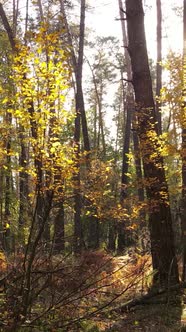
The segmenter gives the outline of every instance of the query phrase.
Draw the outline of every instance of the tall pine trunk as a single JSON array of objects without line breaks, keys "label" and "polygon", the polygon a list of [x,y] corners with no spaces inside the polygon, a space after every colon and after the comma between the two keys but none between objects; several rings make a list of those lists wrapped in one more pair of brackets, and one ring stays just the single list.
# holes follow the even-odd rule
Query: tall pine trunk
[{"label": "tall pine trunk", "polygon": [[[124,13],[122,1],[118,0],[120,18],[121,22],[122,34],[124,50],[124,65],[126,65],[127,77],[128,83],[126,97],[126,102],[124,99],[124,88],[125,90],[124,84],[122,84],[123,88],[123,110],[125,114],[125,104],[126,106],[126,118],[124,131],[123,144],[122,162],[121,187],[121,204],[127,208],[125,201],[128,195],[127,192],[128,180],[129,160],[128,153],[129,155],[130,139],[131,127],[132,119],[132,115],[134,107],[133,90],[131,83],[131,67],[130,58],[127,51],[125,47],[127,44],[127,36],[124,18]],[[121,252],[128,244],[128,240],[126,228],[126,220],[121,221],[123,222],[118,223],[118,251]],[[121,73],[121,79],[123,83],[123,73]]]},{"label": "tall pine trunk", "polygon": [[142,0],[126,0],[126,9],[129,45],[133,77],[133,82],[135,94],[136,110],[138,121],[138,130],[140,141],[140,145],[143,162],[144,173],[146,188],[148,202],[149,224],[151,243],[151,249],[153,269],[155,273],[154,282],[167,286],[171,283],[179,282],[177,261],[176,259],[170,207],[169,202],[169,196],[162,157],[159,152],[159,148],[157,136],[156,123],[156,115],[152,89],[152,84],[149,67],[148,60],[145,36],[144,23],[144,16]]},{"label": "tall pine trunk", "polygon": [[[11,155],[10,157],[11,149],[11,138],[10,134],[7,135],[6,148],[6,164],[5,183],[5,202],[4,221],[5,230],[4,237],[4,246],[5,250],[9,253],[10,252],[12,248],[11,237],[10,224],[11,210],[12,190],[12,180],[11,161]],[[10,113],[6,113],[6,121],[9,128],[11,128],[12,122],[12,116]]]},{"label": "tall pine trunk", "polygon": [[84,109],[84,104],[82,92],[82,73],[83,65],[84,43],[85,21],[85,0],[81,0],[80,19],[79,43],[78,54],[78,59],[76,69],[76,109],[75,128],[74,139],[76,147],[76,174],[74,178],[74,186],[75,184],[74,193],[74,208],[75,212],[74,217],[74,251],[79,253],[82,249],[83,243],[83,235],[82,228],[81,213],[82,199],[81,194],[80,171],[80,118],[82,114],[82,110]]},{"label": "tall pine trunk", "polygon": [[183,51],[183,104],[182,108],[183,106],[182,112],[183,110],[182,127],[182,211],[181,215],[182,221],[183,245],[183,265],[182,280],[185,281],[186,277],[186,0],[184,0],[183,4],[184,8],[183,13],[183,46],[184,44]]},{"label": "tall pine trunk", "polygon": [[157,14],[157,57],[156,76],[156,98],[157,96],[156,105],[157,118],[158,124],[157,122],[158,130],[158,134],[160,134],[162,133],[162,129],[161,110],[161,103],[159,99],[162,86],[162,64],[161,66],[162,58],[162,17],[161,4],[161,0],[156,0]]},{"label": "tall pine trunk", "polygon": [[[72,37],[70,31],[69,25],[67,19],[65,9],[65,2],[64,0],[60,0],[62,17],[63,19],[63,23],[64,23],[67,35],[68,43],[70,47],[71,53],[71,61],[75,75],[76,93],[76,110],[78,106],[79,108],[80,116],[82,123],[82,128],[84,147],[85,151],[90,152],[90,144],[88,132],[87,122],[84,102],[84,98],[82,86],[82,81],[80,83],[80,77],[83,74],[79,75],[81,69],[82,71],[80,62],[83,62],[84,37],[85,21],[85,4],[86,4],[84,0],[81,3],[81,9],[80,28],[80,32],[79,37],[80,35],[79,43],[78,56],[76,57],[75,51],[73,45]],[[81,79],[82,80],[82,76]]]}]

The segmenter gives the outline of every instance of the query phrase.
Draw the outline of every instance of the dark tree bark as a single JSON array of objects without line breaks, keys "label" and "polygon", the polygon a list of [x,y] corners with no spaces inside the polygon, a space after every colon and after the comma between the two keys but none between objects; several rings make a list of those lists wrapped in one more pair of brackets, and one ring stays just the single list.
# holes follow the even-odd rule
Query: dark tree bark
[{"label": "dark tree bark", "polygon": [[[127,107],[128,109],[127,114],[127,118],[126,122],[130,124],[130,125],[126,125],[126,129],[131,130],[131,123],[132,121],[132,131],[134,151],[135,162],[136,174],[138,186],[138,194],[139,202],[144,202],[144,189],[142,184],[143,180],[141,160],[140,151],[139,140],[138,135],[136,129],[136,116],[134,110],[135,110],[135,106],[134,93],[132,83],[132,76],[131,63],[129,54],[127,46],[128,42],[127,34],[125,26],[125,12],[122,0],[118,0],[122,30],[123,42],[125,59],[127,72],[128,89],[127,102]],[[127,158],[125,154],[123,154],[123,160],[122,181],[123,185],[124,195],[127,195],[126,188],[127,182],[128,180],[126,175],[124,174],[128,172],[128,162]],[[141,213],[140,224],[140,232],[142,233],[144,226],[144,213]],[[124,147],[123,151],[125,151],[127,146],[127,141],[129,145],[129,141],[127,139],[128,135],[128,131],[126,130],[124,142]],[[121,238],[121,245],[125,246],[125,241],[126,240],[122,241],[122,235],[118,237]],[[119,226],[121,234],[121,226]],[[124,229],[122,233],[125,233]]]},{"label": "dark tree bark", "polygon": [[116,243],[118,230],[117,228],[118,224],[117,226],[117,220],[112,220],[109,222],[108,237],[108,242],[107,249],[113,252],[115,252],[116,248]]},{"label": "dark tree bark", "polygon": [[25,37],[25,44],[27,42],[26,37],[27,32],[28,28],[28,24],[29,14],[29,0],[26,0],[26,8],[25,23],[25,34],[24,39]]},{"label": "dark tree bark", "polygon": [[[11,195],[11,172],[10,170],[11,158],[9,153],[11,149],[11,138],[8,134],[6,145],[7,155],[7,162],[8,168],[7,173],[5,177],[5,211],[4,215],[5,219],[5,224],[9,225],[9,221],[11,213],[10,211]],[[15,50],[15,36],[13,31],[9,23],[5,12],[3,7],[1,3],[0,4],[0,16],[4,27],[7,33],[11,47],[12,47],[13,53]],[[9,252],[10,250],[10,236],[11,236],[9,227],[8,226],[5,230],[4,237],[3,236],[4,249]],[[11,124],[12,118],[11,114],[7,115],[7,121],[10,126]],[[15,15],[14,18],[14,22],[12,23],[15,23]],[[15,9],[15,3],[13,3],[14,7]],[[15,25],[14,28],[15,30]]]},{"label": "dark tree bark", "polygon": [[156,126],[156,115],[152,89],[152,84],[149,67],[148,60],[145,36],[144,23],[144,16],[142,0],[126,0],[126,9],[129,45],[133,77],[133,82],[135,94],[136,110],[138,121],[138,130],[140,141],[146,187],[147,196],[149,204],[149,223],[151,242],[151,248],[153,269],[156,273],[153,281],[161,284],[160,285],[167,285],[171,283],[179,282],[177,261],[176,259],[171,214],[170,210],[168,189],[165,176],[163,160],[158,151],[158,144]]},{"label": "dark tree bark", "polygon": [[133,121],[133,136],[134,156],[136,175],[137,189],[139,204],[141,205],[140,210],[140,217],[138,227],[139,227],[138,240],[139,240],[138,244],[144,254],[148,249],[147,245],[149,241],[149,236],[147,230],[148,224],[147,226],[146,217],[146,213],[145,209],[143,205],[145,198],[144,182],[143,175],[142,164],[140,148],[140,144],[138,135],[136,131],[136,125]]},{"label": "dark tree bark", "polygon": [[[132,78],[131,73],[131,64],[129,55],[126,46],[128,43],[126,30],[124,16],[124,12],[122,0],[118,0],[119,7],[119,11],[121,23],[124,52],[124,63],[126,66],[128,84],[127,88],[126,97],[126,102],[125,97],[124,91],[125,87],[123,84],[123,103],[124,117],[125,115],[125,105],[126,107],[126,119],[124,131],[123,146],[122,163],[121,186],[121,204],[126,208],[125,201],[128,195],[127,192],[128,180],[129,160],[128,156],[129,152],[130,144],[131,129],[132,119],[135,103],[134,104],[133,89],[131,82]],[[118,252],[124,250],[129,241],[127,234],[126,226],[126,221],[118,223]],[[123,72],[121,72],[121,79],[123,83],[124,81]]]},{"label": "dark tree bark", "polygon": [[[22,126],[21,125],[19,129],[20,133],[19,135],[20,141],[20,145],[21,149],[19,159],[19,163],[22,170],[19,174],[19,215],[18,219],[19,235],[20,239],[23,235],[23,232],[22,227],[24,226],[25,220],[29,219],[28,218],[28,215],[29,189],[28,181],[29,177],[26,171],[26,169],[28,166],[28,146],[27,148],[24,141],[28,134]],[[26,44],[26,36],[28,25],[28,8],[29,0],[27,0],[26,4],[26,8],[25,29],[25,46]]]},{"label": "dark tree bark", "polygon": [[82,228],[81,213],[82,199],[81,195],[80,172],[80,162],[79,158],[80,150],[80,119],[84,105],[83,97],[82,92],[82,77],[84,45],[84,40],[85,18],[85,0],[81,0],[80,19],[79,43],[78,62],[77,61],[76,73],[76,110],[75,127],[74,140],[76,147],[76,174],[74,177],[74,186],[75,184],[74,193],[74,208],[75,212],[74,217],[74,251],[79,253],[82,249],[83,243],[83,235]]},{"label": "dark tree bark", "polygon": [[[161,64],[162,60],[162,17],[161,4],[161,0],[156,0],[157,14],[157,57],[156,76],[156,97],[159,99],[162,86],[162,68]],[[157,98],[156,103],[157,121],[158,121],[157,125],[158,129],[158,134],[160,134],[162,133],[162,129],[161,110],[161,103]]]},{"label": "dark tree bark", "polygon": [[28,166],[28,152],[26,147],[24,143],[24,139],[26,135],[23,128],[19,129],[21,131],[19,136],[20,138],[21,151],[20,153],[19,162],[20,166],[23,171],[20,171],[19,176],[19,201],[20,199],[19,208],[19,217],[18,222],[20,230],[20,234],[23,232],[22,228],[24,225],[26,219],[27,221],[28,215],[28,204],[29,198],[28,193],[29,195],[28,179],[28,175],[26,171],[26,169]]},{"label": "dark tree bark", "polygon": [[[95,125],[94,126],[94,130],[95,140],[94,138],[95,144],[95,149],[100,150],[100,134],[101,136],[102,148],[102,152],[103,160],[106,156],[106,147],[104,131],[104,127],[102,109],[102,105],[103,87],[103,83],[99,81],[100,88],[100,92],[99,90],[95,72],[88,59],[87,58],[87,62],[91,71],[95,92],[96,105],[95,107],[96,109],[94,121]],[[99,129],[99,133],[97,136],[96,129],[96,123],[97,119],[96,118],[98,115],[98,123]]]},{"label": "dark tree bark", "polygon": [[19,11],[19,0],[13,0],[13,26],[12,31],[13,29],[13,35],[16,36],[17,32],[17,26]]},{"label": "dark tree bark", "polygon": [[[11,250],[11,241],[10,222],[11,212],[11,208],[12,182],[11,162],[11,158],[10,154],[11,150],[11,138],[10,134],[8,134],[6,144],[6,164],[7,166],[5,178],[5,205],[4,218],[5,222],[4,243],[4,248],[8,254]],[[10,128],[11,127],[12,121],[12,115],[9,113],[7,113],[6,118],[7,124]]]},{"label": "dark tree bark", "polygon": [[76,57],[71,34],[65,11],[64,0],[60,0],[62,17],[63,17],[63,20],[67,34],[68,43],[70,47],[71,53],[71,61],[74,71],[75,75],[76,91],[76,111],[77,113],[77,108],[80,115],[80,116],[82,123],[82,127],[84,146],[85,151],[90,152],[90,145],[88,131],[86,116],[84,101],[83,91],[82,86],[82,72],[80,76],[81,65],[82,66],[83,65],[84,43],[85,18],[85,7],[86,3],[85,1],[81,2],[81,19],[80,17],[79,43],[78,56]]},{"label": "dark tree bark", "polygon": [[15,37],[13,33],[13,31],[9,23],[5,12],[2,4],[0,2],[0,14],[2,21],[4,27],[7,33],[9,40],[11,46],[13,51],[15,51]]},{"label": "dark tree bark", "polygon": [[97,217],[91,216],[93,217],[88,218],[88,238],[87,240],[88,244],[88,248],[94,250],[98,249],[100,244],[100,228],[99,219]]},{"label": "dark tree bark", "polygon": [[74,70],[75,76],[75,89],[76,87],[75,96],[76,116],[75,120],[75,124],[74,141],[76,148],[76,173],[74,176],[74,234],[74,251],[79,253],[82,249],[84,241],[83,240],[83,233],[81,217],[82,199],[81,195],[80,176],[80,162],[79,158],[80,150],[80,143],[81,123],[82,120],[82,127],[84,146],[85,151],[90,152],[90,146],[87,125],[85,110],[82,83],[83,55],[84,57],[84,44],[85,22],[85,10],[86,2],[85,0],[81,0],[80,18],[79,35],[79,39],[78,54],[76,58],[76,56],[71,35],[69,26],[66,15],[65,9],[64,0],[60,0],[61,7],[61,11],[64,25],[66,30],[68,43],[70,47],[71,51],[71,62]]},{"label": "dark tree bark", "polygon": [[3,216],[3,206],[4,200],[3,196],[4,190],[4,176],[2,168],[0,171],[0,249],[6,249],[2,247],[5,245],[4,244],[3,227],[4,229],[3,224],[4,219]]},{"label": "dark tree bark", "polygon": [[183,106],[182,112],[183,110],[182,137],[182,205],[181,214],[182,222],[183,244],[183,263],[182,280],[185,281],[186,277],[186,0],[184,0],[183,3],[183,23],[184,21],[183,28],[183,46],[184,44],[183,51],[183,98],[184,102],[182,108]]},{"label": "dark tree bark", "polygon": [[54,252],[57,253],[64,251],[65,247],[65,221],[64,204],[62,199],[61,198],[57,204],[57,210],[54,221]]}]

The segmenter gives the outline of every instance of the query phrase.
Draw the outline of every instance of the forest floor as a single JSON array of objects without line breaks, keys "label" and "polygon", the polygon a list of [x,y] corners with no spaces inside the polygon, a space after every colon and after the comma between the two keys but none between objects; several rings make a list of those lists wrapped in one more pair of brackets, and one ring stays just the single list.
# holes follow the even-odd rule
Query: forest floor
[{"label": "forest floor", "polygon": [[186,331],[184,327],[186,320],[186,315],[185,318],[182,314],[182,307],[177,303],[172,302],[163,304],[162,301],[162,296],[158,297],[157,295],[156,299],[145,304],[137,305],[131,309],[127,312],[122,314],[118,314],[114,322],[110,326],[106,327],[104,331],[121,332],[135,332],[139,331],[144,332],[177,332]]},{"label": "forest floor", "polygon": [[[84,329],[78,331],[96,332],[101,331],[110,332],[108,331],[117,332],[181,332],[186,331],[186,292],[178,290],[170,289],[168,293],[162,293],[157,295],[153,295],[146,298],[146,295],[149,291],[152,278],[152,274],[150,266],[150,258],[147,256],[135,259],[130,257],[126,256],[115,257],[114,260],[115,267],[125,266],[120,275],[120,280],[121,284],[116,285],[116,294],[118,290],[117,286],[120,290],[127,282],[126,291],[109,305],[106,310],[101,311],[93,320],[95,325],[90,326]],[[130,289],[129,280],[132,281]],[[130,272],[130,277],[126,275]],[[135,280],[135,275],[138,276]],[[138,300],[135,304],[136,298]]]},{"label": "forest floor", "polygon": [[[31,280],[33,286],[31,295],[39,292],[42,294],[33,304],[29,318],[24,324],[25,328],[20,328],[20,332],[30,331],[35,332],[41,331],[70,332],[180,332],[186,332],[186,288],[176,286],[172,287],[166,292],[162,290],[157,291],[151,288],[153,276],[151,265],[151,256],[147,254],[143,255],[137,254],[132,251],[122,256],[113,256],[104,251],[85,251],[82,255],[76,256],[56,256],[48,262],[44,256],[38,259],[33,267],[32,279]],[[5,300],[0,302],[0,319],[3,325],[9,328],[13,321],[12,319],[17,319],[15,306],[9,306],[8,298],[11,302],[13,297],[20,299],[13,294],[19,294],[19,285],[16,281],[20,274],[22,277],[22,255],[19,262],[17,257],[15,266],[9,263],[10,268],[3,259],[0,259],[0,268],[5,271],[9,268],[9,273],[7,274],[6,287],[9,293],[2,289],[2,296],[6,295]],[[52,307],[53,311],[46,310],[46,308],[51,308],[50,301],[51,297],[55,306]],[[42,280],[38,283],[38,276],[42,276]],[[33,326],[32,320],[35,324],[33,329],[31,326]],[[43,330],[42,326],[47,326]]]}]

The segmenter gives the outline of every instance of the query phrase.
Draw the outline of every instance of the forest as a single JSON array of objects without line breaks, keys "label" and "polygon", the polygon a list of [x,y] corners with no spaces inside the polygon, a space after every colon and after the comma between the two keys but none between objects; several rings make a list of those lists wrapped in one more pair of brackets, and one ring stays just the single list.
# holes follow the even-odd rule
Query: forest
[{"label": "forest", "polygon": [[[61,332],[136,332],[181,332],[186,331],[186,0],[175,1],[157,0],[107,0],[1,0],[0,5],[0,331],[25,332]],[[166,48],[166,27],[170,18],[174,24],[175,38],[172,47]],[[181,49],[174,49],[179,30],[178,21],[181,27]],[[150,26],[155,23],[155,35],[149,34]],[[109,6],[112,19],[106,21]],[[171,6],[171,18],[166,15]],[[108,34],[100,33],[105,28]],[[119,32],[114,32],[115,24]]]}]

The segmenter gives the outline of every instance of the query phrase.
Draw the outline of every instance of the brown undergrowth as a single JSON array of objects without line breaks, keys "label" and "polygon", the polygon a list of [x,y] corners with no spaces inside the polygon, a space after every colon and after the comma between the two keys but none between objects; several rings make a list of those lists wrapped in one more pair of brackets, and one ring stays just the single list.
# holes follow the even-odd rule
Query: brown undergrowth
[{"label": "brown undergrowth", "polygon": [[81,256],[63,255],[58,255],[54,256],[41,254],[39,250],[29,270],[29,255],[26,262],[24,255],[18,255],[7,260],[4,257],[4,270],[1,270],[0,282],[1,290],[0,307],[1,311],[0,324],[2,331],[89,331],[102,331],[110,326],[110,318],[114,322],[114,315],[107,314],[107,309],[115,306],[122,301],[126,301],[140,294],[145,293],[150,285],[152,276],[151,271],[151,260],[148,255],[142,256],[137,255],[114,257],[103,251],[91,252],[93,251],[84,252]]}]

